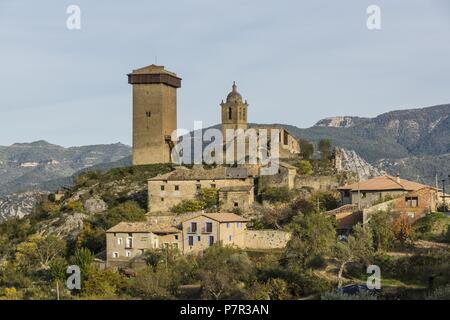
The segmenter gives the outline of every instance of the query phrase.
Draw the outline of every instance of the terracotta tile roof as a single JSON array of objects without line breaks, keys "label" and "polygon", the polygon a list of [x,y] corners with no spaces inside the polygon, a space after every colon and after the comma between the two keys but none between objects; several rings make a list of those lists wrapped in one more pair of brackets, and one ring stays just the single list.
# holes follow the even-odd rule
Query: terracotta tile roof
[{"label": "terracotta tile roof", "polygon": [[202,213],[198,215],[185,220],[183,221],[186,221],[194,219],[200,216],[204,216],[211,219],[221,223],[232,222],[248,222],[249,220],[242,217],[233,213]]},{"label": "terracotta tile roof", "polygon": [[340,190],[348,190],[355,191],[359,190],[368,191],[399,190],[410,191],[415,191],[419,190],[423,188],[432,188],[432,187],[411,181],[407,180],[394,177],[386,175],[387,176],[382,176],[373,178],[359,183],[355,183],[343,186],[338,188]]},{"label": "terracotta tile roof", "polygon": [[106,231],[108,233],[114,233],[118,232],[131,233],[135,232],[144,233],[156,233],[154,234],[163,233],[177,233],[181,231],[176,228],[168,225],[162,224],[157,224],[146,222],[121,222]]},{"label": "terracotta tile roof", "polygon": [[248,172],[246,168],[240,167],[234,168],[230,167],[219,166],[209,169],[194,167],[190,169],[183,167],[179,167],[175,170],[171,172],[151,178],[150,181],[173,180],[177,181],[180,180],[210,180],[233,179],[244,179],[248,178]]}]

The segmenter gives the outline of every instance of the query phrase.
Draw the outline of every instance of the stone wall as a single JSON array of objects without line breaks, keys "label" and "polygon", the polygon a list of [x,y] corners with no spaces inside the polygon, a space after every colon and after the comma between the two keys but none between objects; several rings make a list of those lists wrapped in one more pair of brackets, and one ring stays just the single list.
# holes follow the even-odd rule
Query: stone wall
[{"label": "stone wall", "polygon": [[326,191],[334,190],[338,188],[342,183],[337,176],[313,176],[297,175],[294,185],[296,189],[306,188],[310,188],[315,190]]},{"label": "stone wall", "polygon": [[280,249],[285,247],[291,236],[290,233],[278,230],[245,230],[245,242],[244,249],[262,249],[264,250],[269,249]]}]

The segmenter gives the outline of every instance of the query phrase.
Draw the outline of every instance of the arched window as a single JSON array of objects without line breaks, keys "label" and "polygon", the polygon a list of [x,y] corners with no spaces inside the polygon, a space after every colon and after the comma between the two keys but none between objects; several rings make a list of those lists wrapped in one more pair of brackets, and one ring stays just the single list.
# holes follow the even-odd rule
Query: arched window
[{"label": "arched window", "polygon": [[232,109],[230,106],[228,109],[228,119],[231,120],[232,118]]}]

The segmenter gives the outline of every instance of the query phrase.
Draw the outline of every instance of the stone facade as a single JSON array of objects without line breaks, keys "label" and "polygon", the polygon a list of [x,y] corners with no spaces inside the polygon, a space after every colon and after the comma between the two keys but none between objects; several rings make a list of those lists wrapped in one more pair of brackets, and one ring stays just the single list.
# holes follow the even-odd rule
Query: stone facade
[{"label": "stone facade", "polygon": [[291,234],[287,232],[279,230],[245,230],[245,239],[244,248],[251,250],[263,250],[280,249],[284,248],[291,237]]},{"label": "stone facade", "polygon": [[106,231],[106,259],[108,267],[118,267],[125,266],[131,260],[142,255],[146,250],[151,249],[163,248],[168,246],[182,249],[181,231],[175,228],[169,226],[155,225],[147,223],[130,223],[122,222]]},{"label": "stone facade", "polygon": [[175,73],[165,70],[163,66],[150,65],[150,66],[135,70],[129,76],[129,83],[133,85],[133,154],[132,159],[133,165],[137,165],[157,163],[171,163],[171,152],[174,142],[171,137],[172,133],[177,129],[177,100],[176,89],[181,86],[181,79],[177,77]]},{"label": "stone facade", "polygon": [[[253,187],[254,183],[253,177],[249,177],[246,170],[238,170],[239,168],[220,167],[210,169],[192,169],[180,168],[170,173],[152,178],[148,182],[148,210],[150,213],[170,211],[171,208],[184,200],[188,200],[195,199],[198,195],[199,191],[204,188],[215,188],[219,190],[222,188],[229,190],[233,187]],[[253,197],[250,191],[246,200],[240,193],[238,204],[242,203],[242,210],[246,210],[253,202]],[[231,198],[237,196],[235,192]]]},{"label": "stone facade", "polygon": [[278,173],[274,175],[266,176],[261,177],[263,183],[267,183],[268,186],[282,187],[286,187],[289,189],[293,189],[295,186],[295,181],[297,174],[297,168],[284,162],[279,162],[279,168]]},{"label": "stone facade", "polygon": [[250,185],[245,186],[235,186],[223,187],[219,189],[219,195],[220,211],[231,212],[235,210],[239,210],[244,212],[249,210],[251,206],[254,202],[254,186]]},{"label": "stone facade", "polygon": [[247,220],[237,215],[229,213],[215,213],[213,214],[201,214],[195,217],[186,220],[182,223],[183,237],[184,254],[200,252],[220,241],[222,245],[233,245],[241,248],[245,246],[245,233]]}]

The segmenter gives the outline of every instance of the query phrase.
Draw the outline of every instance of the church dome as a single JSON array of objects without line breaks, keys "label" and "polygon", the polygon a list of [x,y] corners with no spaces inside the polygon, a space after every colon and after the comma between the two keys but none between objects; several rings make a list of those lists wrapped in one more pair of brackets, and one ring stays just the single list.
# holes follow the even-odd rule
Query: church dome
[{"label": "church dome", "polygon": [[232,91],[228,94],[227,99],[226,98],[227,103],[232,102],[238,102],[242,103],[243,102],[241,94],[238,92],[237,91],[237,87],[235,83],[236,82],[233,82]]}]

